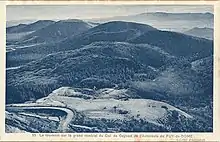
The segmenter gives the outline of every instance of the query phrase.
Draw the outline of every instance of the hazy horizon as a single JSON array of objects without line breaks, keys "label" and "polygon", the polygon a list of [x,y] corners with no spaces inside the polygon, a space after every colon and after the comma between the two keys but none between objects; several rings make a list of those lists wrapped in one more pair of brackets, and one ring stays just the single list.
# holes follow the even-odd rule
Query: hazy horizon
[{"label": "hazy horizon", "polygon": [[122,16],[133,15],[143,13],[161,12],[172,13],[205,13],[210,12],[208,13],[213,13],[214,9],[212,5],[189,5],[191,6],[183,5],[58,5],[49,5],[51,6],[44,5],[40,5],[36,6],[32,5],[9,5],[6,9],[7,21],[26,20],[42,20],[49,19],[47,20],[64,19],[86,19],[105,18],[118,16]]}]

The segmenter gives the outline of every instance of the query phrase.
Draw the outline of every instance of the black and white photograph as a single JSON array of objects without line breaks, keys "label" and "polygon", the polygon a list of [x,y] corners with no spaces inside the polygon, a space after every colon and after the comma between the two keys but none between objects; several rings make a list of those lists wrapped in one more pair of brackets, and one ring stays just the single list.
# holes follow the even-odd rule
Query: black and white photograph
[{"label": "black and white photograph", "polygon": [[137,133],[164,132],[168,133],[181,132],[187,133],[194,132],[204,133],[213,132],[214,127],[213,120],[213,100],[214,28],[214,5],[171,5],[135,4],[129,5],[119,4],[115,5],[95,4],[71,5],[6,5],[6,57],[5,72],[6,76],[5,83],[5,133],[115,133],[128,132]]}]

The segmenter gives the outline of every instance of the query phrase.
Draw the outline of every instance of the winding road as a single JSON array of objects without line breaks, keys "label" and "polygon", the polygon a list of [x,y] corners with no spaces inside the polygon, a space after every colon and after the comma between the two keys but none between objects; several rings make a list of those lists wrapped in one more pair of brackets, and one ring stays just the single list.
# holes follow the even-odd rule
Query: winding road
[{"label": "winding road", "polygon": [[48,109],[53,111],[56,110],[62,111],[66,113],[67,114],[64,119],[63,116],[60,121],[60,123],[58,127],[58,131],[59,130],[63,132],[65,132],[68,127],[68,126],[73,119],[75,119],[75,112],[67,108],[60,107],[54,106],[55,107],[49,106],[7,106],[6,109],[6,111],[11,112],[25,112],[25,110],[43,110]]}]

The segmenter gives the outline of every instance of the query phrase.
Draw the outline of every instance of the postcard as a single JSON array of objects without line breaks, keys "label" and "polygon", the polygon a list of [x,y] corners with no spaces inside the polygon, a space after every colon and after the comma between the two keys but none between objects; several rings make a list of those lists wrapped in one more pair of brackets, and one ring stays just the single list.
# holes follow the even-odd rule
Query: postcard
[{"label": "postcard", "polygon": [[0,140],[5,141],[124,141],[220,141],[219,132],[220,134],[220,112],[219,81],[220,75],[219,65],[220,53],[219,44],[220,6],[219,1],[196,1],[192,2],[152,1],[74,1],[20,1],[3,1],[1,5],[1,55],[1,123],[1,129]]}]

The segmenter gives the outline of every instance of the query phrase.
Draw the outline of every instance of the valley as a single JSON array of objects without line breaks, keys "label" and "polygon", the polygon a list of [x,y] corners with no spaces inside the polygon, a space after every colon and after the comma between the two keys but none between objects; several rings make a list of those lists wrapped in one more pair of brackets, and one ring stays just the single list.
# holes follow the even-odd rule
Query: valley
[{"label": "valley", "polygon": [[[26,132],[35,132],[54,133],[63,132],[67,133],[80,132],[212,132],[213,126],[213,40],[177,32],[162,30],[146,24],[122,20],[106,22],[97,24],[97,23],[74,19],[56,21],[48,20],[42,20],[29,24],[22,24],[7,28],[6,63],[6,104],[5,117],[6,123],[5,128],[7,133]],[[171,19],[176,18],[175,15],[170,15]],[[208,13],[204,15],[210,18]],[[185,18],[191,18],[184,15]],[[162,16],[158,13],[158,17]]]}]

